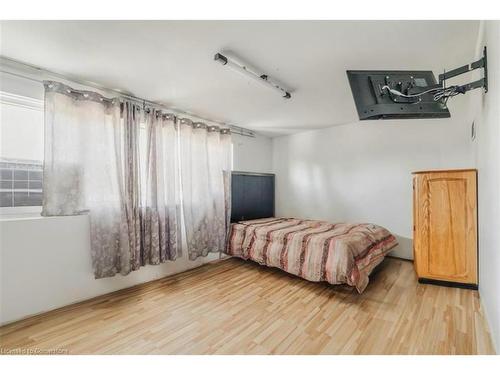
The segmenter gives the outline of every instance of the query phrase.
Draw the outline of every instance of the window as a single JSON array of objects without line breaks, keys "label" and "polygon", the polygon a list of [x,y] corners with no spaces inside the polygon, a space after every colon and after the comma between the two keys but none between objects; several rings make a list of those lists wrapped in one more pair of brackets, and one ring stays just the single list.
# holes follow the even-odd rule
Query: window
[{"label": "window", "polygon": [[[0,209],[2,213],[15,213],[15,208],[25,207],[23,212],[39,212],[42,204],[42,177],[43,155],[43,101],[11,93],[0,91],[0,119],[1,123],[0,132]],[[32,211],[26,211],[26,207],[33,207]]]},{"label": "window", "polygon": [[1,188],[0,197],[0,207],[7,207],[32,206],[41,206],[42,202],[42,164],[39,162],[31,162],[22,160],[14,161],[1,160],[0,165],[0,184]]}]

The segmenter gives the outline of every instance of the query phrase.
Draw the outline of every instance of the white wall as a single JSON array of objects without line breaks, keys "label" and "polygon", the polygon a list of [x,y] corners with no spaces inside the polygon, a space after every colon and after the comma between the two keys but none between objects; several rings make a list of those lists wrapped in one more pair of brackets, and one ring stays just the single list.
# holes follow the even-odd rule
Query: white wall
[{"label": "white wall", "polygon": [[206,258],[199,258],[195,261],[189,261],[185,256],[176,261],[154,266],[147,266],[126,276],[119,275],[104,279],[94,279],[91,261],[88,216],[82,216],[20,219],[14,220],[10,219],[0,222],[0,245],[2,253],[0,259],[1,280],[0,287],[1,304],[0,311],[0,325],[31,315],[50,310],[79,301],[186,270],[218,258],[218,254],[212,254]]},{"label": "white wall", "polygon": [[275,138],[273,140],[273,167],[276,174],[276,200],[277,215],[310,218],[332,221],[371,222],[384,226],[398,236],[400,244],[392,254],[405,258],[412,258],[412,171],[434,169],[467,168],[474,167],[470,133],[472,114],[467,96],[458,96],[450,104],[452,115],[451,119],[416,120],[365,121]]},{"label": "white wall", "polygon": [[500,21],[486,21],[482,25],[478,43],[478,57],[482,52],[482,48],[485,44],[488,49],[489,90],[487,94],[474,93],[477,105],[475,152],[478,170],[479,228],[479,290],[497,352],[500,344],[500,207]]},{"label": "white wall", "polygon": [[233,134],[233,170],[238,171],[250,172],[271,173],[272,171],[272,142],[271,138],[256,134],[255,138]]}]

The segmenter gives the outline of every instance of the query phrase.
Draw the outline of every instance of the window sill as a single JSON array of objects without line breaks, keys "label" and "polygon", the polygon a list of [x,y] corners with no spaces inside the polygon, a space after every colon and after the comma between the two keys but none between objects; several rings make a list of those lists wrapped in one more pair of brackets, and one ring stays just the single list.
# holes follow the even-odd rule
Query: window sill
[{"label": "window sill", "polygon": [[0,222],[4,222],[21,221],[36,220],[45,219],[45,217],[32,215],[33,216],[5,215],[0,215]]},{"label": "window sill", "polygon": [[0,214],[0,223],[24,221],[57,221],[64,220],[62,221],[75,220],[86,220],[87,215],[78,215],[56,216],[42,216],[39,214]]},{"label": "window sill", "polygon": [[42,207],[38,206],[27,206],[23,207],[0,207],[0,221],[29,219],[33,219],[42,218],[41,211]]}]

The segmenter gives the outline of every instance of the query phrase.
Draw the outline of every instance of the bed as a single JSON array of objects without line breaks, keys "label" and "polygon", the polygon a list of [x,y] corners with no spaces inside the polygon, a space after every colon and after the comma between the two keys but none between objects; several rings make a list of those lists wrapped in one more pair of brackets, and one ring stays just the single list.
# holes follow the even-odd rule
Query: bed
[{"label": "bed", "polygon": [[347,284],[356,288],[359,293],[363,292],[368,284],[370,274],[375,267],[382,262],[384,258],[393,247],[397,245],[397,240],[388,230],[378,225],[366,223],[361,224],[339,223],[334,224],[323,221],[272,217],[270,218],[239,221],[231,224],[226,250],[226,254],[255,262],[271,267],[275,267],[310,281],[320,282],[325,281],[331,284]]}]

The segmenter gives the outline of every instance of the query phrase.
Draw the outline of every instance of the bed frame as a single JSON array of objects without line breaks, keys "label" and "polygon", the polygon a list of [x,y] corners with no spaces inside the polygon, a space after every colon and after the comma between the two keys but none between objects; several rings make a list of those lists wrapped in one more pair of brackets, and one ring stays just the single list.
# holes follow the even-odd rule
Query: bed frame
[{"label": "bed frame", "polygon": [[236,171],[232,171],[231,200],[232,200],[231,217],[231,222],[235,222],[243,220],[248,220],[272,217],[275,215],[275,175],[267,173],[259,173]]}]

